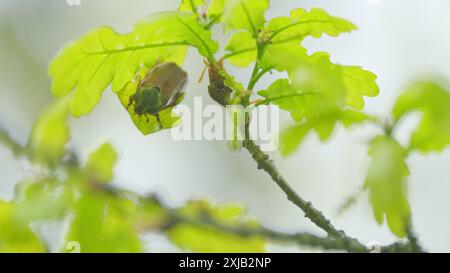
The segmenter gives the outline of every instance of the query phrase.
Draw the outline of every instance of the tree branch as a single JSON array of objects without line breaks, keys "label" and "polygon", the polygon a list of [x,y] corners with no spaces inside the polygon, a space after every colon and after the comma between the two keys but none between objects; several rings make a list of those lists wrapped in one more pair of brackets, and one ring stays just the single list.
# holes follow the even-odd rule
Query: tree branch
[{"label": "tree branch", "polygon": [[[144,197],[135,193],[118,188],[110,184],[99,183],[94,185],[94,189],[99,189],[108,194],[125,197],[131,194],[140,199],[158,204],[165,212],[168,224],[159,227],[159,231],[164,231],[172,225],[181,223],[210,228],[223,232],[234,234],[241,237],[260,236],[269,241],[288,243],[292,243],[302,247],[308,247],[319,248],[325,250],[343,250],[349,252],[369,252],[369,249],[355,239],[346,236],[342,231],[338,231],[325,217],[308,202],[305,201],[294,192],[278,172],[273,164],[268,158],[252,140],[246,140],[243,146],[250,151],[259,168],[264,169],[284,191],[292,202],[304,210],[306,216],[319,226],[326,230],[330,236],[326,237],[321,237],[307,232],[291,233],[280,232],[263,226],[259,227],[233,226],[227,225],[220,222],[207,215],[200,217],[189,217],[183,214],[178,210],[170,207],[159,200],[155,195],[151,195]],[[13,152],[15,156],[25,156],[32,162],[31,155],[28,148],[15,141],[4,129],[0,127],[0,142],[2,143]],[[391,245],[381,247],[381,252],[413,252],[415,248],[412,242],[402,243],[398,242]],[[75,166],[60,162],[59,167],[64,170],[71,168],[72,171]]]},{"label": "tree branch", "polygon": [[243,237],[247,237],[260,236],[267,240],[278,242],[293,243],[301,247],[308,247],[319,248],[323,250],[344,250],[350,252],[368,252],[368,250],[363,246],[354,243],[354,241],[345,239],[336,239],[317,236],[307,232],[293,233],[285,233],[273,230],[265,227],[253,228],[228,226],[216,221],[209,217],[205,217],[201,219],[190,219],[178,214],[179,215],[174,214],[170,215],[178,222],[186,223],[198,226],[206,226],[223,232],[230,233]]},{"label": "tree branch", "polygon": [[[167,230],[178,224],[186,224],[202,228],[207,228],[236,235],[245,238],[249,237],[260,236],[269,241],[295,244],[301,247],[307,247],[318,248],[324,250],[343,250],[349,252],[368,252],[367,248],[359,244],[355,244],[355,240],[349,240],[348,238],[336,239],[328,237],[321,237],[307,232],[289,233],[280,232],[263,226],[257,227],[238,226],[225,224],[216,220],[212,217],[205,213],[197,217],[187,216],[176,209],[170,207],[162,202],[160,198],[154,194],[150,194],[145,197],[135,194],[140,199],[152,204],[156,204],[165,211],[167,219],[159,228],[161,231]],[[99,184],[96,188],[101,187],[107,192],[116,196],[125,195],[122,190],[109,184]]]},{"label": "tree branch", "polygon": [[[350,252],[371,252],[368,248],[356,239],[346,235],[344,231],[336,229],[328,219],[318,210],[313,207],[311,203],[306,201],[296,193],[278,171],[276,167],[267,154],[262,151],[259,146],[255,144],[253,140],[247,138],[243,143],[243,147],[247,149],[252,156],[253,160],[257,163],[257,168],[265,171],[286,195],[288,200],[301,209],[305,213],[305,217],[309,218],[312,222],[322,229],[327,232],[329,236],[336,240],[332,242],[322,242],[323,249],[329,249],[325,247],[329,244],[334,246],[338,245],[340,249],[344,249]],[[424,252],[424,251],[418,242],[417,236],[410,230],[408,232],[408,242],[396,242],[392,244],[380,247],[380,251],[383,253],[415,253]],[[291,241],[295,241],[295,235],[288,236]]]},{"label": "tree branch", "polygon": [[305,217],[309,218],[312,222],[325,231],[331,237],[335,239],[346,240],[351,240],[356,245],[361,248],[365,248],[365,246],[355,239],[346,236],[344,231],[336,229],[330,221],[325,218],[323,214],[312,206],[311,202],[307,202],[296,193],[278,171],[276,167],[267,154],[266,155],[252,139],[245,139],[242,146],[247,149],[251,155],[253,159],[257,164],[257,168],[265,171],[286,195],[288,200],[290,201],[298,207],[305,213]]},{"label": "tree branch", "polygon": [[[177,209],[171,208],[167,205],[162,203],[155,195],[150,195],[146,197],[121,189],[110,184],[98,183],[94,181],[88,181],[94,186],[93,188],[113,196],[118,196],[125,197],[131,194],[140,199],[148,202],[157,203],[165,212],[167,217],[166,221],[170,223],[169,225],[164,225],[160,227],[161,231],[172,225],[181,223],[210,228],[215,229],[222,232],[234,234],[241,237],[260,236],[267,240],[278,242],[293,243],[299,246],[304,246],[318,248],[325,250],[344,250],[350,252],[367,252],[367,249],[363,246],[356,244],[351,240],[345,238],[341,239],[337,239],[317,236],[307,232],[293,233],[292,234],[280,232],[264,227],[253,228],[247,227],[239,227],[227,225],[219,222],[207,215],[200,217],[189,217],[179,212]],[[31,153],[28,147],[24,146],[17,142],[0,126],[0,142],[7,148],[11,150],[16,157],[23,156],[32,162]],[[58,166],[62,170],[77,168],[79,166],[69,165],[64,162],[60,162]]]}]

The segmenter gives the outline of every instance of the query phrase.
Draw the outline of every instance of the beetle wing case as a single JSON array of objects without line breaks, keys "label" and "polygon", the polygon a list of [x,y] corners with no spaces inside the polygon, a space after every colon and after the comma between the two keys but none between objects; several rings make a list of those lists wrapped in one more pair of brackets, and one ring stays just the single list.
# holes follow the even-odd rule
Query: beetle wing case
[{"label": "beetle wing case", "polygon": [[186,87],[188,82],[188,76],[186,72],[180,67],[176,64],[172,62],[162,63],[157,65],[151,70],[147,74],[141,83],[141,88],[150,88],[156,86],[160,87],[161,93],[162,106],[165,107],[175,104],[177,99]]}]

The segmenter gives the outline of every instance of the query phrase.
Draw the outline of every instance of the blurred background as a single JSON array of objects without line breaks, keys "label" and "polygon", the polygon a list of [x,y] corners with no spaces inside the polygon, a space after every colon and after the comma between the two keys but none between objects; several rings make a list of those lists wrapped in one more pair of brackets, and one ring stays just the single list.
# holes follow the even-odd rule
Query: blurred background
[{"label": "blurred background", "polygon": [[[139,193],[158,192],[169,204],[178,205],[189,199],[204,198],[219,203],[240,203],[266,226],[285,231],[312,231],[322,235],[284,196],[266,174],[258,170],[246,152],[230,152],[226,143],[202,141],[173,141],[168,131],[144,137],[133,125],[128,115],[112,92],[105,91],[100,103],[90,115],[77,119],[71,119],[72,140],[69,145],[84,159],[87,153],[105,141],[110,141],[119,152],[120,156],[114,183]],[[331,14],[351,20],[360,30],[335,38],[307,39],[304,44],[310,52],[325,50],[329,52],[334,62],[351,65],[360,65],[377,74],[381,93],[378,97],[366,100],[366,111],[387,117],[396,97],[409,82],[421,75],[436,72],[450,80],[450,0],[304,0],[274,0],[267,16],[287,15],[293,7],[322,7]],[[100,25],[109,25],[121,32],[129,31],[136,20],[154,12],[177,9],[179,0],[80,0],[79,5],[73,0],[48,0],[44,1],[18,0],[0,0],[0,125],[13,132],[14,136],[24,143],[34,120],[43,108],[52,101],[49,78],[46,71],[49,62],[59,49],[69,41]],[[395,239],[386,226],[377,226],[365,194],[358,203],[343,215],[338,215],[337,208],[350,195],[363,185],[369,161],[366,142],[378,131],[368,126],[348,131],[339,128],[330,141],[322,145],[314,134],[309,135],[299,151],[289,158],[282,158],[276,153],[272,154],[281,172],[301,196],[310,201],[346,233],[365,242],[390,243]],[[408,160],[411,172],[408,184],[415,228],[426,250],[450,252],[450,150],[440,154],[425,156],[415,153]],[[26,165],[15,160],[5,148],[0,147],[0,199],[12,199],[15,183],[30,174]],[[184,66],[191,78],[184,104],[192,106],[194,96],[204,96],[204,101],[212,102],[206,95],[206,82],[200,83],[195,82],[203,67],[201,59],[191,50]],[[155,251],[175,251],[173,247],[162,238],[149,234],[146,238],[151,249]],[[406,144],[408,134],[417,123],[417,117],[412,116],[404,122],[397,133],[400,140]],[[63,225],[53,224],[41,231],[58,243]],[[229,67],[229,71],[246,83],[249,72]],[[268,251],[303,251],[293,246],[270,246]],[[276,75],[262,79],[256,88],[265,88]],[[221,29],[215,27],[214,36],[222,42],[226,42]]]}]

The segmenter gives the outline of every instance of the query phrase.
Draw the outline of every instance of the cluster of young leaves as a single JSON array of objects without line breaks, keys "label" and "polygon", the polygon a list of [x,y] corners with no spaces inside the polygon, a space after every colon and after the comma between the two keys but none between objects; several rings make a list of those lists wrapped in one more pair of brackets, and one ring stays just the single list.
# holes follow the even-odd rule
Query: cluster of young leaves
[{"label": "cluster of young leaves", "polygon": [[406,150],[394,139],[387,136],[378,136],[371,141],[369,150],[369,154],[372,160],[369,169],[364,186],[369,192],[369,198],[372,205],[375,218],[380,225],[383,223],[385,217],[390,230],[399,237],[405,237],[410,219],[410,207],[407,199],[406,186],[406,177],[410,174],[405,161],[406,157]]},{"label": "cluster of young leaves", "polygon": [[[344,19],[330,15],[321,9],[314,8],[309,11],[299,8],[292,10],[289,16],[282,16],[266,21],[265,13],[269,6],[269,0],[258,1],[250,0],[212,1],[206,15],[210,17],[219,18],[214,22],[222,22],[225,30],[233,33],[225,48],[227,53],[223,58],[235,66],[244,67],[254,64],[254,72],[248,88],[253,89],[257,81],[265,74],[275,70],[282,72],[286,71],[289,77],[285,79],[280,79],[276,81],[266,89],[258,92],[263,98],[263,103],[270,103],[278,106],[282,109],[290,112],[295,124],[283,132],[280,145],[282,154],[286,155],[292,153],[299,145],[304,135],[314,129],[324,141],[329,137],[336,123],[340,121],[347,125],[372,119],[364,114],[352,110],[361,110],[364,106],[364,96],[374,97],[379,93],[375,74],[356,66],[346,66],[332,63],[327,53],[319,52],[309,55],[301,43],[307,37],[319,38],[325,34],[333,37],[357,29],[352,23]],[[198,2],[199,7],[204,2]],[[305,133],[295,133],[300,131]]]},{"label": "cluster of young leaves", "polygon": [[442,79],[435,79],[431,81],[422,81],[411,85],[398,99],[392,111],[393,119],[397,122],[411,112],[421,112],[422,116],[418,128],[412,134],[408,148],[409,151],[418,151],[423,153],[427,153],[435,151],[441,151],[450,145],[450,85]]},{"label": "cluster of young leaves", "polygon": [[292,41],[279,46],[270,57],[270,61],[278,71],[287,71],[290,79],[279,79],[265,90],[258,92],[266,100],[284,110],[289,111],[295,124],[286,128],[281,134],[280,150],[283,155],[289,155],[296,150],[307,133],[313,130],[319,135],[321,140],[328,140],[337,122],[341,122],[347,127],[354,123],[373,119],[360,111],[364,106],[364,96],[374,97],[380,92],[375,80],[377,78],[373,73],[356,66],[346,66],[331,63],[329,55],[323,52],[317,52],[307,56],[306,50]]},{"label": "cluster of young leaves", "polygon": [[403,237],[407,234],[410,223],[410,207],[407,197],[407,189],[406,180],[409,173],[406,162],[408,154],[413,151],[418,151],[424,154],[435,151],[442,151],[450,145],[450,89],[448,83],[434,79],[433,81],[423,81],[412,84],[397,100],[392,110],[392,117],[394,121],[394,129],[399,123],[400,119],[404,118],[409,113],[417,111],[423,112],[417,129],[412,133],[410,141],[406,148],[401,146],[391,134],[392,128],[388,128],[388,134],[375,137],[370,143],[369,154],[372,159],[364,186],[369,192],[369,196],[373,209],[375,218],[379,224],[382,224],[385,217],[390,230],[399,237]]},{"label": "cluster of young leaves", "polygon": [[[131,193],[127,196],[108,191],[105,186],[113,180],[113,172],[118,156],[111,144],[105,142],[92,152],[83,164],[72,158],[66,148],[70,135],[68,129],[69,100],[63,98],[47,108],[35,123],[31,132],[26,154],[40,173],[36,175],[37,179],[31,179],[18,183],[14,199],[10,201],[0,201],[0,252],[44,252],[49,251],[45,242],[35,228],[35,223],[42,221],[69,221],[69,227],[60,251],[103,252],[141,252],[146,250],[139,234],[153,228],[159,229],[172,241],[182,249],[190,251],[217,252],[239,251],[244,252],[263,252],[265,243],[262,238],[247,237],[243,238],[208,226],[195,223],[195,219],[208,215],[216,221],[231,226],[257,226],[256,222],[247,220],[243,210],[236,206],[214,206],[204,201],[194,201],[176,209],[180,215],[194,219],[192,225],[190,222],[167,225],[171,220],[167,209],[158,202],[140,197]],[[208,244],[201,243],[206,238],[211,238]]]},{"label": "cluster of young leaves", "polygon": [[[203,10],[207,10],[203,17],[209,18],[212,23],[223,23],[225,31],[233,33],[225,48],[227,52],[223,58],[233,65],[240,67],[246,67],[253,63],[255,68],[248,88],[253,89],[257,81],[265,74],[275,70],[282,72],[286,71],[289,77],[277,80],[267,88],[258,92],[263,98],[263,104],[270,103],[290,112],[295,124],[285,129],[281,135],[280,150],[283,155],[291,154],[298,148],[305,135],[312,130],[317,131],[322,141],[329,138],[337,122],[342,122],[345,126],[374,119],[358,111],[364,107],[364,96],[373,97],[379,93],[379,89],[375,81],[377,77],[372,73],[357,66],[347,66],[331,63],[328,53],[318,52],[309,55],[301,42],[307,37],[319,38],[324,34],[333,37],[356,29],[355,25],[344,19],[330,15],[323,10],[314,8],[309,11],[299,8],[292,10],[289,16],[282,16],[266,21],[265,13],[269,6],[269,1],[239,0],[221,0],[212,2],[207,9],[205,1],[183,1],[179,9],[197,14]],[[188,6],[188,2],[195,3]]]},{"label": "cluster of young leaves", "polygon": [[[211,64],[215,63],[219,45],[212,38],[211,27],[220,23],[226,32],[231,32],[231,37],[225,47],[226,54],[220,59],[239,67],[254,66],[247,90],[224,70],[224,78],[240,99],[236,102],[246,105],[250,103],[250,96],[260,95],[257,105],[271,104],[289,112],[294,123],[281,133],[280,150],[283,155],[288,155],[296,151],[307,134],[313,131],[323,140],[328,140],[338,122],[345,126],[368,121],[380,123],[376,118],[361,112],[364,107],[364,97],[375,97],[379,92],[375,74],[358,66],[351,66],[333,63],[326,52],[308,53],[301,43],[307,37],[320,38],[323,34],[333,37],[356,30],[355,25],[347,20],[331,15],[321,9],[315,8],[308,11],[300,8],[293,9],[289,15],[266,20],[265,14],[269,6],[269,0],[213,0],[209,2],[202,0],[182,0],[178,11],[154,14],[138,22],[130,33],[119,34],[109,27],[102,27],[92,31],[63,49],[50,64],[49,73],[53,79],[52,91],[55,96],[66,96],[72,115],[77,116],[89,113],[98,102],[103,91],[110,85],[124,106],[128,104],[130,96],[136,92],[137,84],[136,77],[145,75],[157,62],[171,61],[181,64],[185,57],[187,45],[196,48],[199,54]],[[408,152],[416,150],[424,153],[441,150],[449,144],[449,98],[445,88],[435,83],[428,82],[416,85],[399,98],[393,110],[393,118],[396,123],[409,112],[420,110],[423,114],[419,127],[412,135],[409,147],[404,148],[390,135],[376,137],[370,144],[370,154],[372,162],[364,187],[369,191],[375,217],[380,224],[386,216],[389,227],[399,237],[405,236],[410,214],[405,183],[408,173],[406,163]],[[156,119],[139,116],[131,108],[127,111],[142,134],[154,133],[162,129]],[[259,79],[274,70],[287,73],[287,78],[279,79],[255,94],[254,90]],[[163,129],[175,126],[178,120],[170,108],[160,113]],[[35,151],[36,157],[45,160],[52,158],[59,159],[63,154],[64,149],[56,148],[52,151]],[[48,137],[36,133],[29,143],[33,147],[45,147]],[[98,208],[98,215],[108,206],[106,202],[91,205]],[[173,241],[182,246],[187,243],[172,235]],[[199,234],[198,230],[180,229],[187,234]],[[57,132],[62,136],[67,134],[67,128]],[[49,126],[60,119],[48,120]],[[56,110],[62,117],[68,113]],[[109,174],[96,179],[110,178]],[[205,250],[195,246],[198,251]]]}]

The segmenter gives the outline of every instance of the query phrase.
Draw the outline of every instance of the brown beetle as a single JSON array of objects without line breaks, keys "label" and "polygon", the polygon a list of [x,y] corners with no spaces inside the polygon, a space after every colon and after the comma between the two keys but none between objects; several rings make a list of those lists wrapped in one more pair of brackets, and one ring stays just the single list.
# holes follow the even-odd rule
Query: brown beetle
[{"label": "brown beetle", "polygon": [[162,126],[159,115],[159,112],[167,108],[175,106],[177,104],[184,94],[183,92],[187,85],[188,81],[188,75],[183,69],[173,62],[171,62],[158,64],[149,71],[143,79],[139,79],[138,82],[136,93],[130,96],[127,109],[134,104],[134,112],[139,116],[144,115],[147,119],[147,123],[149,120],[148,115],[152,115],[156,117],[158,123]]}]

